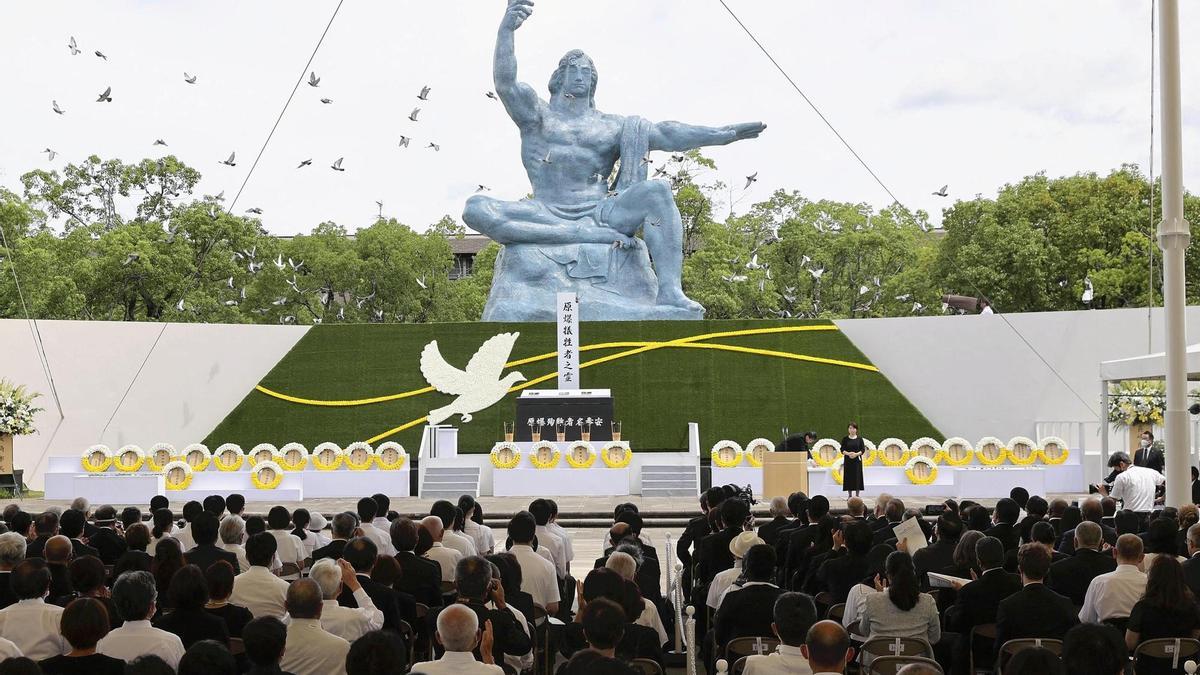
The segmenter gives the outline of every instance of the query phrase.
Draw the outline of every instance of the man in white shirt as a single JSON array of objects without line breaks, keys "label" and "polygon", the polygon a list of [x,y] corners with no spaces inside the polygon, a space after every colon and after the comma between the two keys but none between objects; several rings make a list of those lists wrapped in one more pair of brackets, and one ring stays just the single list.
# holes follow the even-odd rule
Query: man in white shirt
[{"label": "man in white shirt", "polygon": [[45,603],[44,599],[49,591],[51,576],[44,560],[36,558],[26,560],[17,565],[10,574],[10,588],[17,599],[17,603],[0,610],[0,635],[14,643],[24,656],[36,661],[68,653],[71,649],[59,632],[63,608]]},{"label": "man in white shirt", "polygon": [[[477,614],[465,605],[455,604],[447,607],[438,613],[436,624],[438,641],[445,649],[444,655],[436,661],[421,662],[414,664],[411,671],[425,675],[500,675],[504,672],[500,667],[491,663],[492,657],[490,625],[485,628],[481,643]],[[472,652],[478,643],[484,663],[476,661]]]},{"label": "man in white shirt", "polygon": [[280,506],[274,506],[269,510],[267,519],[268,531],[277,541],[277,555],[282,563],[296,566],[296,571],[282,576],[283,580],[294,580],[300,577],[300,572],[303,568],[306,555],[303,543],[299,538],[291,532],[291,515],[286,507]]},{"label": "man in white shirt", "polygon": [[718,573],[710,583],[705,604],[715,610],[719,608],[721,599],[732,586],[734,581],[742,574],[742,563],[747,551],[754,546],[765,542],[752,531],[746,531],[740,533],[730,541],[729,548],[734,558],[734,567]]},{"label": "man in white shirt", "polygon": [[390,498],[386,495],[382,493],[376,493],[371,497],[376,503],[377,510],[376,516],[372,521],[372,525],[384,532],[389,532],[391,522],[387,518],[388,511],[390,510]]},{"label": "man in white shirt", "polygon": [[278,618],[285,614],[285,602],[289,584],[272,573],[268,567],[275,556],[277,545],[276,539],[269,532],[261,532],[250,537],[245,546],[249,568],[234,578],[233,591],[229,601],[233,604],[246,607],[256,617],[270,616]]},{"label": "man in white shirt", "polygon": [[[143,655],[152,654],[160,657],[173,669],[177,669],[184,652],[183,644],[177,635],[151,626],[150,619],[156,612],[156,602],[157,592],[154,578],[148,571],[135,571],[122,574],[115,583],[112,590],[112,600],[121,616],[127,618],[121,627],[112,630],[97,643],[95,652],[130,662]],[[134,617],[141,617],[136,620],[129,620]]]},{"label": "man in white shirt", "polygon": [[527,512],[520,512],[511,519],[508,528],[508,535],[512,540],[513,544],[510,551],[516,558],[522,570],[522,581],[521,590],[530,594],[535,604],[543,607],[551,616],[558,613],[560,597],[555,566],[534,551],[531,545],[534,538],[536,525],[533,516]]},{"label": "man in white shirt", "polygon": [[184,526],[173,532],[172,536],[179,541],[182,552],[186,553],[197,546],[191,533],[191,523],[195,516],[203,511],[203,507],[200,502],[193,500],[186,503],[183,509],[182,514],[185,522]]},{"label": "man in white shirt", "polygon": [[358,501],[356,509],[360,522],[359,527],[362,536],[369,539],[375,544],[380,555],[394,556],[397,552],[392,544],[388,530],[382,530],[372,524],[377,514],[377,505],[373,498],[365,497]]},{"label": "man in white shirt", "polygon": [[[316,562],[308,575],[319,586],[323,600],[320,621],[322,628],[332,634],[352,642],[368,632],[382,628],[384,617],[361,585],[352,566],[346,560],[325,558]],[[338,602],[343,586],[351,591],[358,608],[342,607]]]},{"label": "man in white shirt", "polygon": [[557,503],[552,499],[546,499],[551,509],[551,515],[547,527],[562,540],[565,553],[566,570],[570,573],[570,564],[574,559],[573,542],[572,538],[567,530],[557,523],[558,509]]},{"label": "man in white shirt", "polygon": [[473,539],[469,536],[455,532],[453,528],[459,512],[458,507],[446,500],[438,500],[431,508],[430,514],[438,517],[442,520],[444,532],[443,541],[444,545],[459,552],[462,557],[478,555]]},{"label": "man in white shirt", "polygon": [[567,570],[565,548],[561,538],[551,530],[548,526],[552,510],[547,500],[539,498],[530,503],[529,511],[534,517],[536,525],[535,534],[538,540],[539,548],[548,548],[554,562],[558,579],[564,579],[567,575]]},{"label": "man in white shirt", "polygon": [[458,508],[463,509],[464,527],[464,534],[471,538],[476,550],[479,555],[487,555],[493,552],[495,544],[492,530],[488,526],[477,523],[473,520],[474,515],[480,508],[474,498],[469,495],[462,495],[459,500]]},{"label": "man in white shirt", "polygon": [[455,581],[455,569],[458,562],[463,556],[456,550],[446,547],[443,542],[444,532],[442,521],[436,516],[427,516],[420,522],[420,527],[428,532],[433,540],[432,548],[423,556],[440,564],[442,581]]},{"label": "man in white shirt", "polygon": [[[247,559],[244,545],[245,533],[245,522],[240,516],[229,514],[219,524],[219,541],[218,546],[224,550],[235,553],[239,563],[238,572],[249,570],[250,565]],[[278,572],[281,568],[282,564],[276,553],[269,568],[273,572]]]},{"label": "man in white shirt", "polygon": [[808,662],[810,670],[815,675],[830,675],[844,673],[848,662],[854,659],[855,652],[851,647],[849,635],[843,627],[834,621],[824,620],[814,624],[809,630],[804,644],[801,649],[801,653]]},{"label": "man in white shirt", "polygon": [[1122,501],[1124,508],[1141,513],[1150,513],[1154,508],[1156,487],[1165,483],[1165,477],[1160,473],[1151,469],[1134,465],[1126,452],[1118,451],[1110,457],[1108,464],[1117,474],[1110,492],[1103,484],[1098,487],[1100,493]]},{"label": "man in white shirt", "polygon": [[345,660],[350,648],[349,641],[325,631],[321,624],[323,605],[322,593],[317,583],[310,579],[301,579],[291,584],[287,590],[286,610],[290,617],[284,654],[279,666],[283,671],[297,675],[345,675]]},{"label": "man in white shirt", "polygon": [[781,642],[776,652],[766,655],[754,655],[747,657],[743,675],[809,675],[813,672],[801,651],[809,629],[818,621],[813,600],[803,593],[789,592],[779,596],[774,606],[772,629]]},{"label": "man in white shirt", "polygon": [[1114,571],[1096,576],[1089,584],[1079,616],[1080,621],[1086,623],[1098,623],[1109,619],[1128,618],[1134,605],[1144,594],[1147,581],[1146,574],[1141,571],[1140,566],[1143,559],[1143,542],[1137,535],[1128,533],[1119,536],[1115,547],[1118,566]]}]

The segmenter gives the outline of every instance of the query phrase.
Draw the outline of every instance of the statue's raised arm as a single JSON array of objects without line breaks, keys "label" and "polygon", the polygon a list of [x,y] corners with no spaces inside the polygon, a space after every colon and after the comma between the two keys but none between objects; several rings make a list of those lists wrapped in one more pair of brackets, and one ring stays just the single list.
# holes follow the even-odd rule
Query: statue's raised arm
[{"label": "statue's raised arm", "polygon": [[533,124],[539,119],[538,102],[537,94],[531,86],[517,81],[517,66],[514,42],[514,34],[531,14],[533,9],[533,0],[509,0],[497,37],[494,58],[494,81],[496,92],[514,122],[521,127]]}]

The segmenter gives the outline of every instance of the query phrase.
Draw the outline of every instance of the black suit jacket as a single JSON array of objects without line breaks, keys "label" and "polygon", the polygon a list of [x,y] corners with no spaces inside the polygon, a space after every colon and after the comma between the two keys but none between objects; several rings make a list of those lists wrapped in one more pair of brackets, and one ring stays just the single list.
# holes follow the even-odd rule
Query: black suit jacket
[{"label": "black suit jacket", "polygon": [[240,573],[239,565],[236,553],[222,549],[214,545],[198,545],[183,555],[187,563],[197,565],[202,571],[206,571],[210,565],[218,561],[223,560],[227,562],[233,567],[235,574]]},{"label": "black suit jacket", "polygon": [[734,563],[733,555],[729,549],[730,543],[743,529],[739,526],[725,529],[707,536],[701,540],[699,551],[699,568],[700,580],[707,585],[718,572],[732,568]]},{"label": "black suit jacket", "polygon": [[967,636],[975,625],[995,623],[999,602],[1022,588],[1020,577],[998,568],[986,571],[977,579],[965,585],[959,590],[956,603],[949,611],[947,618],[947,629]]},{"label": "black suit jacket", "polygon": [[693,562],[693,556],[692,549],[694,544],[696,554],[699,554],[699,544],[705,536],[711,533],[706,516],[702,515],[690,520],[676,545],[676,553],[679,560],[684,566],[685,573],[689,573]]},{"label": "black suit jacket", "polygon": [[1183,568],[1187,584],[1196,596],[1200,598],[1200,552],[1183,563]]},{"label": "black suit jacket", "polygon": [[1135,451],[1133,459],[1135,465],[1142,467],[1149,468],[1162,473],[1165,466],[1165,459],[1162,451],[1152,447],[1150,448],[1140,448]]},{"label": "black suit jacket", "polygon": [[773,612],[768,609],[774,607],[775,602],[783,591],[774,585],[757,584],[744,587],[738,590],[730,590],[725,596],[713,619],[715,645],[721,650],[732,638],[744,636],[773,636],[771,625],[773,620]]},{"label": "black suit jacket", "polygon": [[[1075,553],[1074,538],[1076,530],[1072,529],[1064,532],[1060,537],[1056,547],[1056,551],[1071,555]],[[1115,546],[1118,535],[1114,528],[1104,524],[1100,523],[1102,531],[1103,540],[1111,546]]]},{"label": "black suit jacket", "polygon": [[321,559],[328,558],[335,560],[341,558],[342,554],[347,543],[347,540],[334,540],[325,546],[314,549],[312,556],[313,563]]},{"label": "black suit jacket", "polygon": [[792,522],[784,516],[777,516],[769,522],[762,525],[757,529],[757,534],[766,544],[774,546],[779,533],[780,529]]},{"label": "black suit jacket", "polygon": [[842,550],[833,553],[819,566],[816,576],[819,587],[818,592],[822,590],[829,592],[832,597],[832,603],[845,603],[849,591],[853,586],[863,580],[868,575],[869,565],[867,557],[850,555],[847,551]]},{"label": "black suit jacket", "polygon": [[923,590],[929,588],[927,571],[939,572],[953,565],[953,554],[958,542],[939,538],[938,540],[915,552],[912,556],[914,567]]},{"label": "black suit jacket", "polygon": [[893,529],[901,524],[900,522],[890,522],[883,519],[879,519],[883,524],[876,528],[872,545],[874,546],[887,543],[896,539],[896,536]]},{"label": "black suit jacket", "polygon": [[11,571],[0,571],[0,609],[7,607],[16,603],[17,599],[11,588],[10,582],[11,576]]},{"label": "black suit jacket", "polygon": [[1008,640],[1025,638],[1062,639],[1067,631],[1078,622],[1077,612],[1070,599],[1059,594],[1039,582],[1028,585],[999,602],[996,618],[997,627],[993,653],[998,654],[1000,646]]},{"label": "black suit jacket", "polygon": [[72,559],[76,559],[85,556],[91,556],[100,558],[100,554],[97,548],[88,545],[77,539],[71,539],[72,545]]},{"label": "black suit jacket", "polygon": [[68,566],[64,564],[48,564],[46,568],[50,571],[51,579],[48,597],[50,602],[54,604],[59,604],[64,607],[70,600],[74,599],[74,590],[70,580]]},{"label": "black suit jacket", "polygon": [[[658,606],[662,602],[661,587],[661,572],[657,558],[644,557],[642,564],[637,570],[635,580],[644,599]],[[605,567],[608,557],[612,553],[612,549],[607,549],[604,556],[595,560],[594,568]]]},{"label": "black suit jacket", "polygon": [[[374,581],[367,575],[358,572],[357,579],[378,610],[382,612],[384,618],[383,629],[399,632],[399,623],[401,619],[399,593],[391,588]],[[343,587],[342,592],[338,598],[339,605],[350,608],[358,608],[357,602],[348,588]]]},{"label": "black suit jacket", "polygon": [[193,610],[183,609],[177,609],[161,616],[153,623],[157,628],[178,635],[186,649],[196,642],[203,640],[213,640],[227,646],[229,641],[228,627],[222,618],[208,612],[201,608]]},{"label": "black suit jacket", "polygon": [[801,567],[810,546],[816,539],[819,529],[816,524],[810,524],[796,528],[788,535],[782,569],[784,575],[783,580],[788,583]]},{"label": "black suit jacket", "polygon": [[995,537],[1003,543],[1006,551],[1012,549],[1019,547],[1020,541],[1018,529],[1014,525],[1007,523],[997,523],[984,532],[985,536]]},{"label": "black suit jacket", "polygon": [[[522,656],[530,652],[532,648],[532,642],[522,627],[517,624],[512,614],[506,609],[490,609],[485,604],[475,601],[458,603],[466,606],[476,613],[479,625],[484,626],[486,621],[491,620],[494,638],[492,652],[494,663],[499,664],[504,663],[504,655]],[[479,646],[477,645],[474,651],[476,658],[480,659]]]},{"label": "black suit jacket", "polygon": [[[1076,605],[1082,606],[1089,585],[1095,577],[1115,570],[1117,564],[1112,555],[1091,549],[1078,549],[1072,557],[1051,564],[1047,585],[1055,592],[1066,597]],[[1196,580],[1200,582],[1200,574]]]},{"label": "black suit jacket", "polygon": [[[662,647],[658,642],[657,632],[651,628],[628,622],[624,628],[624,633],[616,649],[616,658],[626,663],[636,658],[650,659],[662,666],[664,662]],[[568,657],[588,647],[581,622],[570,622],[564,628],[560,652]]]},{"label": "black suit jacket", "polygon": [[395,556],[401,567],[401,574],[394,585],[397,590],[409,594],[418,602],[431,607],[440,607],[443,603],[441,591],[441,573],[440,564],[435,561],[419,557],[410,551],[401,551]]},{"label": "black suit jacket", "polygon": [[[1005,570],[1013,573],[1018,573],[1018,549],[1011,549],[1006,552],[1004,567]],[[1069,560],[1072,556],[1058,551],[1053,551],[1051,564],[1063,561]]]},{"label": "black suit jacket", "polygon": [[107,565],[114,565],[119,558],[127,551],[126,541],[110,527],[99,527],[89,538],[89,542],[99,553],[100,559]]},{"label": "black suit jacket", "polygon": [[44,558],[43,551],[44,547],[50,536],[48,535],[39,535],[32,541],[28,543],[26,551],[26,558]]}]

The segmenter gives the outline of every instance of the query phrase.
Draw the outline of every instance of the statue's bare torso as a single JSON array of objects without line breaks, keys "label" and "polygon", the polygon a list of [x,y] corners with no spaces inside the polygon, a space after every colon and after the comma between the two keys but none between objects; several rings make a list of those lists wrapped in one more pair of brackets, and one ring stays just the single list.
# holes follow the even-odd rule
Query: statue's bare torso
[{"label": "statue's bare torso", "polygon": [[620,142],[623,119],[618,116],[592,111],[583,115],[564,115],[539,100],[539,121],[521,128],[522,161],[532,185],[534,198],[548,204],[569,205],[598,202],[608,191],[608,180],[619,157]]}]

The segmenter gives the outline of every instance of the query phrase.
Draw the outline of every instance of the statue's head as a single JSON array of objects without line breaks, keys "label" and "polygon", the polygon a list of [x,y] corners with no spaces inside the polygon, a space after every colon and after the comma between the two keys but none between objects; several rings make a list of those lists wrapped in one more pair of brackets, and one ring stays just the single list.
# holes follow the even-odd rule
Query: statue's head
[{"label": "statue's head", "polygon": [[549,83],[549,90],[552,96],[557,95],[560,91],[578,98],[586,97],[591,107],[595,107],[595,93],[598,81],[598,73],[591,58],[581,50],[575,49],[566,53],[560,60],[558,67],[551,76]]}]

